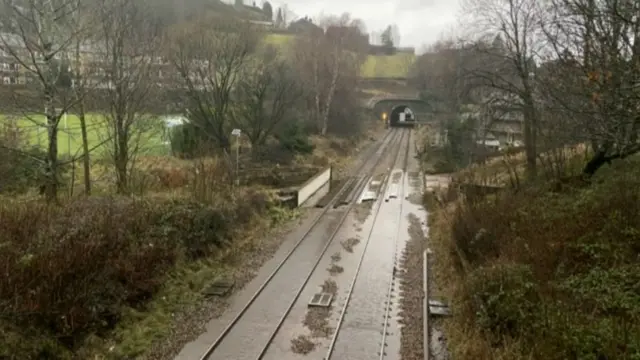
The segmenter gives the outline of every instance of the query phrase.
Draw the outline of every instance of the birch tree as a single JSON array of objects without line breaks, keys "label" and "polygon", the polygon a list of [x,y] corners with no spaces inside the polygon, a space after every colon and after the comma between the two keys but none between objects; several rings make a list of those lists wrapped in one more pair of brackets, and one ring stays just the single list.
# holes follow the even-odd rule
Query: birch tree
[{"label": "birch tree", "polygon": [[98,84],[104,81],[98,70],[91,62],[96,60],[91,58],[92,50],[95,50],[95,44],[98,36],[91,25],[95,18],[94,13],[95,7],[90,6],[80,9],[81,1],[76,0],[76,6],[81,10],[74,13],[71,25],[77,35],[70,44],[69,55],[69,61],[72,84],[72,95],[75,102],[74,111],[78,117],[81,133],[84,191],[86,196],[91,194],[91,160],[90,156],[91,150],[89,142],[87,126],[86,98],[90,92],[95,92]]},{"label": "birch tree", "polygon": [[[14,93],[14,100],[18,108],[22,108],[26,117],[34,121],[35,125],[45,127],[47,136],[46,158],[42,159],[44,180],[41,191],[50,202],[57,200],[59,186],[60,162],[58,156],[58,142],[59,124],[62,117],[74,104],[74,100],[68,96],[68,91],[59,83],[67,70],[69,49],[77,34],[74,28],[71,24],[79,7],[78,1],[64,0],[33,0],[22,2],[2,0],[0,47],[24,72],[23,79],[28,89],[20,94]],[[44,124],[39,120],[44,115]]]},{"label": "birch tree", "polygon": [[362,22],[352,19],[347,13],[338,18],[327,18],[322,21],[322,29],[313,29],[299,38],[294,48],[294,53],[301,75],[310,91],[309,100],[311,116],[317,127],[318,133],[324,136],[327,132],[330,112],[338,84],[343,78],[359,75],[359,71],[366,57],[365,42],[359,27]]}]

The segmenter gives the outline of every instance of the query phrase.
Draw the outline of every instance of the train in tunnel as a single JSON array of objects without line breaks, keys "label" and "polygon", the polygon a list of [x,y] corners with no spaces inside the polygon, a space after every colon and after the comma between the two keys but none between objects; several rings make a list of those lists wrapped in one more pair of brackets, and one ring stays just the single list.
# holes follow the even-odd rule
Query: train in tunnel
[{"label": "train in tunnel", "polygon": [[399,105],[394,107],[388,115],[386,120],[389,127],[414,127],[417,121],[416,114],[408,106],[404,105]]}]

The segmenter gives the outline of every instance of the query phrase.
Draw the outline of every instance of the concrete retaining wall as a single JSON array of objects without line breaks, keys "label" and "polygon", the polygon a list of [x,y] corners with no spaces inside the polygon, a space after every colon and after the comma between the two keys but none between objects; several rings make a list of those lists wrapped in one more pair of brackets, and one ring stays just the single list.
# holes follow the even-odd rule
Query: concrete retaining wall
[{"label": "concrete retaining wall", "polygon": [[298,188],[297,195],[297,203],[298,207],[302,206],[310,199],[319,191],[328,191],[330,186],[332,171],[331,167],[327,167],[318,173],[308,180]]}]

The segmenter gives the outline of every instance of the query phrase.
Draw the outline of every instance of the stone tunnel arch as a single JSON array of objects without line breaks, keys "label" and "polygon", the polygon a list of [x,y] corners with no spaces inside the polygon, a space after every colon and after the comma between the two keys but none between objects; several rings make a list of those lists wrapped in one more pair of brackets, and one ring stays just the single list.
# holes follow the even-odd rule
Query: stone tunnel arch
[{"label": "stone tunnel arch", "polygon": [[392,119],[394,113],[398,114],[405,109],[408,108],[412,111],[415,117],[418,122],[428,122],[433,114],[433,110],[429,103],[420,99],[412,98],[386,98],[382,99],[378,99],[371,101],[369,106],[373,111],[375,117],[379,119],[383,119],[383,114],[387,114],[389,122],[398,120]]}]

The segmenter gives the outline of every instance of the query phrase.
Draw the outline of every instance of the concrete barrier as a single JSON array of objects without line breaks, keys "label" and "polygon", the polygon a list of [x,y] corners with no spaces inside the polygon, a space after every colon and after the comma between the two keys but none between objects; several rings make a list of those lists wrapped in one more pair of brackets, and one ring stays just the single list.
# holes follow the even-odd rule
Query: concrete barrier
[{"label": "concrete barrier", "polygon": [[331,167],[327,167],[312,177],[299,187],[297,193],[297,203],[298,207],[308,204],[309,200],[316,197],[315,195],[319,192],[327,192],[330,190],[330,186],[332,174],[332,170]]}]

